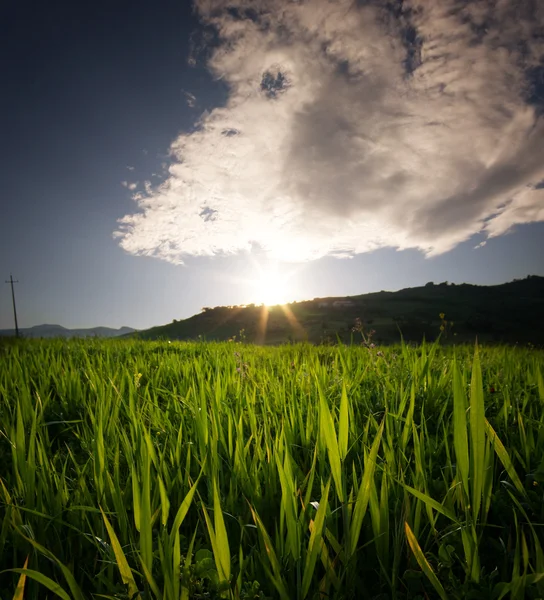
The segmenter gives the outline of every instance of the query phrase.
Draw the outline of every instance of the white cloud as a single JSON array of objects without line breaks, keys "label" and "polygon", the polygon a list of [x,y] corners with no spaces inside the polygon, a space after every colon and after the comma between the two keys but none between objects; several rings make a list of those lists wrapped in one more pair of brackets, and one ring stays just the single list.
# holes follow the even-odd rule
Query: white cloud
[{"label": "white cloud", "polygon": [[129,182],[125,180],[121,182],[121,185],[131,191],[133,191],[137,189],[137,183],[131,182]]},{"label": "white cloud", "polygon": [[[173,161],[164,184],[135,196],[139,211],[124,217],[116,234],[124,250],[180,263],[186,255],[240,252],[258,244],[272,257],[285,260],[306,260],[327,255],[348,256],[382,247],[418,248],[431,255],[447,251],[479,231],[490,237],[503,234],[514,225],[544,220],[544,190],[533,187],[544,178],[544,122],[527,102],[526,72],[544,56],[544,43],[532,34],[544,19],[544,3],[509,0],[414,0],[404,2],[404,13],[396,15],[372,2],[262,0],[197,0],[202,22],[217,28],[220,43],[215,45],[207,67],[230,87],[227,105],[202,115],[196,132],[180,135],[171,148]],[[406,64],[417,68],[407,74]]]}]

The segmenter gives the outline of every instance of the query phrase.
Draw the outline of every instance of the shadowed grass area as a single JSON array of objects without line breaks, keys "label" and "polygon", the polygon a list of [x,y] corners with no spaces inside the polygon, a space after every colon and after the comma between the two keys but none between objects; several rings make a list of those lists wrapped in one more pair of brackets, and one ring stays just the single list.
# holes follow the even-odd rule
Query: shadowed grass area
[{"label": "shadowed grass area", "polygon": [[172,600],[195,598],[466,598],[538,598],[544,595],[543,525],[544,521],[544,352],[522,348],[424,345],[375,348],[355,346],[317,347],[305,344],[271,347],[234,343],[147,342],[130,340],[26,341],[3,343],[0,354],[0,598],[140,598]]}]

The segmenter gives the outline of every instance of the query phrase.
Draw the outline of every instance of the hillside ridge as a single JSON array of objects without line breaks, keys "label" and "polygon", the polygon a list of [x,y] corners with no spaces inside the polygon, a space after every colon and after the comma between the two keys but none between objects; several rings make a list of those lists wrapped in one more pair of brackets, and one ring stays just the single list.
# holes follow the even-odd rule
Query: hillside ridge
[{"label": "hillside ridge", "polygon": [[429,283],[425,285],[396,291],[382,291],[350,296],[328,296],[271,307],[253,305],[205,307],[200,313],[188,318],[132,334],[139,339],[214,340],[240,340],[262,344],[275,344],[296,341],[319,343],[349,342],[354,337],[361,340],[360,331],[353,331],[357,322],[361,322],[363,333],[371,333],[372,343],[389,344],[403,340],[418,342],[436,339],[444,326],[443,339],[458,342],[472,341],[476,338],[488,342],[544,344],[544,323],[541,316],[544,310],[544,277],[531,275],[526,278],[489,286],[469,284]]},{"label": "hillside ridge", "polygon": [[[22,337],[31,338],[48,338],[63,337],[67,338],[74,337],[102,337],[106,338],[113,337],[117,337],[134,333],[136,329],[124,326],[118,329],[109,327],[99,326],[91,328],[78,328],[70,329],[57,324],[43,324],[25,328],[18,328]],[[0,330],[0,336],[15,336],[15,330],[13,329]]]}]

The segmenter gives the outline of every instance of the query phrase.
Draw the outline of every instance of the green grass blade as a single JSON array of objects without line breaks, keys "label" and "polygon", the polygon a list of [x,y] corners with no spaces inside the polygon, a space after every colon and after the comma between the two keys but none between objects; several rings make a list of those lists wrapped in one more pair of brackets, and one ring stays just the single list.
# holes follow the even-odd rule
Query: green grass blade
[{"label": "green grass blade", "polygon": [[142,556],[140,554],[140,563],[142,567],[143,572],[149,586],[154,595],[157,600],[162,600],[163,596],[152,574],[149,570]]},{"label": "green grass blade", "polygon": [[478,346],[476,345],[473,359],[470,398],[470,421],[471,443],[471,455],[472,507],[473,518],[477,519],[480,511],[484,481],[485,457],[485,414],[483,388]]},{"label": "green grass blade", "polygon": [[140,535],[140,548],[141,558],[145,563],[147,570],[151,573],[153,569],[152,533],[153,519],[151,507],[150,457],[148,452],[146,446],[142,446],[141,467],[142,474],[141,485],[141,502],[140,506],[141,512]]},{"label": "green grass blade", "polygon": [[348,451],[349,433],[349,406],[345,382],[342,387],[342,391],[339,416],[339,425],[338,444],[340,459],[343,463],[345,459]]},{"label": "green grass blade", "polygon": [[[175,589],[174,597],[175,599],[180,598],[180,600],[189,600],[189,588],[182,584],[181,595],[179,594],[180,578],[180,565],[179,542],[179,530],[177,533],[177,551],[174,555],[176,559],[174,566],[174,591]],[[188,570],[192,563],[192,555],[198,528],[196,527],[189,545],[184,563],[185,570]]]},{"label": "green grass blade", "polygon": [[469,497],[469,473],[470,469],[469,456],[469,449],[467,432],[466,413],[466,399],[458,367],[454,359],[453,366],[453,402],[454,406],[453,417],[453,430],[455,457],[457,468],[457,473],[467,497]]},{"label": "green grass blade", "polygon": [[367,460],[365,460],[364,471],[361,483],[357,495],[351,523],[350,538],[351,545],[349,551],[351,556],[355,553],[357,546],[364,517],[366,513],[371,491],[371,486],[375,485],[374,480],[374,474],[377,457],[381,441],[385,423],[385,418],[384,418],[375,437]]},{"label": "green grass blade", "polygon": [[405,532],[408,543],[419,565],[442,600],[447,600],[447,596],[443,587],[426,558],[421,548],[408,523],[409,522],[405,522]]},{"label": "green grass blade", "polygon": [[250,506],[250,509],[254,520],[262,540],[265,550],[267,559],[272,569],[272,573],[268,573],[270,578],[279,595],[282,600],[291,600],[291,597],[287,590],[287,586],[283,577],[283,571],[279,562],[269,535],[257,512]]},{"label": "green grass blade", "polygon": [[320,400],[320,423],[321,431],[325,441],[327,449],[332,476],[335,484],[335,488],[340,502],[344,503],[344,494],[343,489],[341,464],[339,448],[333,419],[323,392],[321,387],[318,383],[318,388]]},{"label": "green grass blade", "polygon": [[100,509],[109,537],[123,583],[128,586],[128,592],[130,600],[136,597],[139,593],[137,586],[125,555],[115,532],[101,507]]},{"label": "green grass blade", "polygon": [[170,503],[165,485],[160,475],[157,478],[158,480],[161,504],[161,522],[163,526],[166,526],[167,524],[170,508]]},{"label": "green grass blade", "polygon": [[21,536],[42,554],[59,566],[69,587],[73,597],[76,600],[85,600],[84,596],[72,573],[65,564],[61,561],[51,552],[33,539],[24,535],[25,534],[20,533]]},{"label": "green grass blade", "polygon": [[417,498],[441,514],[445,516],[457,525],[461,525],[453,512],[448,509],[442,504],[432,498],[426,494],[406,484],[399,482],[405,489]]},{"label": "green grass blade", "polygon": [[[285,519],[286,519],[289,548],[294,560],[297,561],[300,557],[301,548],[299,532],[299,522],[297,518],[296,507],[296,499],[294,485],[290,468],[285,468],[282,466],[280,458],[276,454],[276,463],[282,491],[282,505],[285,512]],[[289,453],[285,452],[284,460],[286,467],[289,465]]]},{"label": "green grass blade", "polygon": [[0,572],[0,573],[11,572],[17,573],[33,579],[54,593],[63,600],[71,600],[71,599],[67,592],[57,583],[48,577],[37,571],[30,569],[14,568],[16,569],[11,569]]},{"label": "green grass blade", "polygon": [[512,482],[518,491],[525,496],[526,492],[505,447],[488,421],[485,419],[486,432],[500,461],[507,472]]},{"label": "green grass blade", "polygon": [[219,560],[221,564],[223,574],[226,581],[230,581],[231,575],[231,560],[229,542],[224,520],[223,513],[221,507],[217,479],[214,479],[214,517],[215,533],[217,544],[219,551]]},{"label": "green grass blade", "polygon": [[[14,595],[12,600],[23,600],[26,581],[26,574],[21,572],[18,582]],[[23,570],[27,570],[29,557],[27,557],[23,566]]]},{"label": "green grass blade", "polygon": [[142,531],[141,530],[141,495],[139,482],[138,480],[136,467],[132,464],[132,486],[133,508],[135,526],[138,532]]},{"label": "green grass blade", "polygon": [[174,519],[171,531],[171,535],[178,531],[185,518],[193,500],[193,498],[200,480],[202,474],[202,470],[199,476],[189,491],[186,495],[179,508]]},{"label": "green grass blade", "polygon": [[301,600],[306,598],[313,578],[316,562],[320,551],[326,514],[328,503],[328,497],[330,486],[330,478],[323,492],[312,528],[304,568],[301,590]]}]

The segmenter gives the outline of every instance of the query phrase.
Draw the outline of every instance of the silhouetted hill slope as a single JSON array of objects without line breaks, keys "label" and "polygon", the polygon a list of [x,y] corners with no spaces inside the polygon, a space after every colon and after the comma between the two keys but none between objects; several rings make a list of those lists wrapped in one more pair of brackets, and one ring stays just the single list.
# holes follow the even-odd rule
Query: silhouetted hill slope
[{"label": "silhouetted hill slope", "polygon": [[544,277],[530,276],[525,279],[494,286],[458,285],[444,283],[404,289],[394,292],[384,291],[356,296],[321,298],[279,306],[216,307],[189,318],[133,334],[142,339],[191,339],[226,340],[242,334],[246,341],[271,344],[305,339],[311,342],[336,341],[337,337],[347,342],[353,334],[352,329],[356,318],[361,318],[365,331],[376,330],[372,340],[378,343],[394,343],[400,340],[400,329],[405,340],[420,342],[424,335],[427,340],[434,340],[440,333],[441,320],[439,314],[444,313],[449,326],[444,339],[457,342],[479,340],[488,342],[529,343],[544,345]]},{"label": "silhouetted hill slope", "polygon": [[[68,329],[59,325],[42,324],[28,328],[23,328],[19,330],[22,336],[28,338],[83,337],[116,337],[129,334],[135,332],[135,329],[128,327],[123,327],[117,329],[106,327],[98,327],[82,329]],[[12,336],[16,334],[14,329],[0,330],[0,336]]]}]

